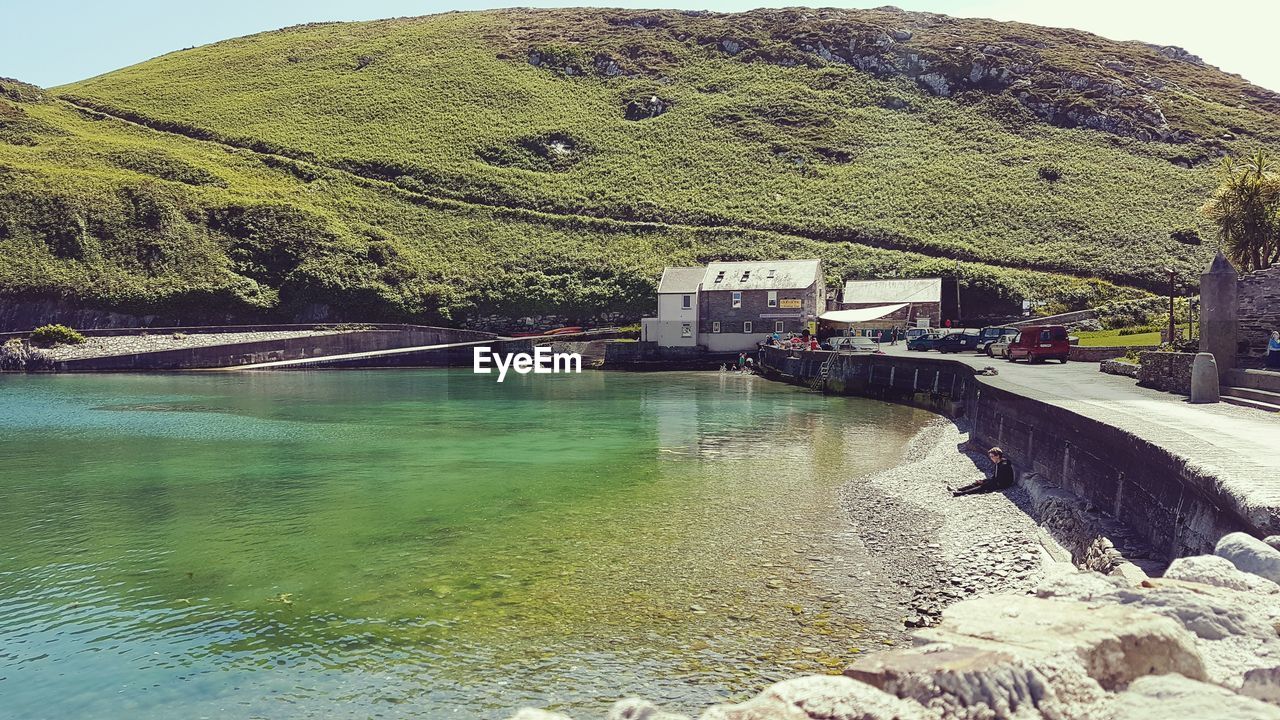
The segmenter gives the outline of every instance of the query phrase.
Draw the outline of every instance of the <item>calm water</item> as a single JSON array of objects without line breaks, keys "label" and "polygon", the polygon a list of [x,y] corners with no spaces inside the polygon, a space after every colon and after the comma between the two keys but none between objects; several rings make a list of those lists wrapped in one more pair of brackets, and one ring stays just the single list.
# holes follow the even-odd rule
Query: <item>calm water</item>
[{"label": "calm water", "polygon": [[857,652],[861,625],[854,549],[846,546],[835,493],[841,482],[889,463],[927,418],[922,412],[874,402],[821,396],[756,378],[693,373],[511,377],[501,385],[466,371],[417,371],[0,377],[0,716],[7,718],[244,718],[493,717],[528,702],[595,713],[621,695],[642,694],[684,709],[756,689],[770,679],[838,666]]}]

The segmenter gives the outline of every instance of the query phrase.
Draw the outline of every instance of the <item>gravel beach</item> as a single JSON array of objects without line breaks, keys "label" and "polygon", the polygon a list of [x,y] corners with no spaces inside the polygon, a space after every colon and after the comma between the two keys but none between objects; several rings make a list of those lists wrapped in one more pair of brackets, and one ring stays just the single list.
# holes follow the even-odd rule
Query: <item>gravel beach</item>
[{"label": "gravel beach", "polygon": [[[864,580],[879,586],[874,594],[882,599],[867,610],[877,621],[870,626],[891,626],[895,620],[903,628],[900,635],[877,638],[887,645],[904,641],[911,629],[934,625],[945,606],[965,598],[1000,593],[1029,593],[1049,575],[1074,571],[1069,555],[1028,515],[1029,497],[1019,486],[1000,492],[952,498],[947,486],[957,487],[991,473],[986,455],[967,451],[962,446],[968,439],[967,424],[940,418],[922,430],[911,443],[901,463],[880,472],[850,481],[842,488],[841,501],[869,561],[882,569]],[[1010,458],[1017,470],[1017,458]]]}]

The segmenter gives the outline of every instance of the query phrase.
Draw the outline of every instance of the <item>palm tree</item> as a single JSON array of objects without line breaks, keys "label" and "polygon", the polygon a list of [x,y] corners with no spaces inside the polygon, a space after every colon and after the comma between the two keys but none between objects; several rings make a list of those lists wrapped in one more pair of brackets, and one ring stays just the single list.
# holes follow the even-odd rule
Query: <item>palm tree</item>
[{"label": "palm tree", "polygon": [[1280,179],[1272,171],[1271,160],[1261,149],[1243,161],[1236,161],[1229,157],[1223,160],[1222,181],[1211,200],[1201,209],[1218,227],[1222,250],[1235,265],[1245,271],[1264,269],[1280,261]]}]

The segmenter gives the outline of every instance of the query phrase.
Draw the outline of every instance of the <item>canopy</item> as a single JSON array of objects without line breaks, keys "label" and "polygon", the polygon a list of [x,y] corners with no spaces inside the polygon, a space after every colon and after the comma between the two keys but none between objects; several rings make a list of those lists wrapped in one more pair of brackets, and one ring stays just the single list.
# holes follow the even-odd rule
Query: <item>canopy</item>
[{"label": "canopy", "polygon": [[908,303],[895,304],[856,309],[829,311],[819,316],[820,320],[837,323],[848,324],[872,321],[893,313],[908,305]]}]

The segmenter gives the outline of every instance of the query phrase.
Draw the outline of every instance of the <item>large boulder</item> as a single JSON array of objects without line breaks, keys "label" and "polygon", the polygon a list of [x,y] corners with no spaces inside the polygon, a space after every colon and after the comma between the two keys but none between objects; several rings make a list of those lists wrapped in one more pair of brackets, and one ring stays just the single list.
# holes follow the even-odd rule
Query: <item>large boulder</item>
[{"label": "large boulder", "polygon": [[1028,658],[1012,648],[1010,652],[944,644],[940,643],[910,650],[882,653],[859,661],[845,670],[847,676],[867,683],[896,696],[915,700],[937,716],[955,720],[1011,720],[1030,717],[1063,718],[1092,718],[1105,711],[1106,701],[1110,696],[1074,662],[1040,657]]},{"label": "large boulder", "polygon": [[1227,558],[1214,555],[1206,555],[1174,559],[1164,574],[1165,578],[1206,584],[1231,589],[1267,594],[1280,593],[1280,585],[1257,575],[1240,570]]},{"label": "large boulder", "polygon": [[[1213,585],[1168,578],[1150,580],[1137,587],[1117,587],[1105,592],[1095,583],[1048,581],[1036,590],[1040,596],[1089,600],[1091,604],[1124,606],[1164,616],[1180,625],[1194,635],[1194,645],[1203,662],[1208,680],[1229,687],[1239,687],[1246,671],[1275,664],[1280,655],[1280,639],[1275,628],[1280,621],[1280,594],[1227,587],[1240,581],[1252,586],[1251,576],[1241,573],[1246,579],[1222,571],[1221,565],[1211,562],[1178,566],[1177,575],[1194,575],[1221,583]],[[1254,578],[1265,588],[1272,584],[1260,578]]]},{"label": "large boulder", "polygon": [[1024,596],[990,596],[957,603],[944,612],[941,626],[916,632],[917,640],[1016,653],[1031,663],[1065,660],[1077,663],[1103,689],[1112,690],[1145,675],[1175,672],[1196,679],[1205,679],[1205,670],[1190,633],[1171,619],[1128,607]]},{"label": "large boulder", "polygon": [[1215,548],[1215,554],[1229,560],[1241,571],[1257,575],[1280,584],[1280,551],[1261,541],[1243,532],[1229,533],[1220,539]]},{"label": "large boulder", "polygon": [[807,676],[777,683],[767,688],[754,698],[740,704],[712,706],[700,716],[700,720],[925,720],[929,717],[919,705],[894,697],[868,685],[840,676]]},{"label": "large boulder", "polygon": [[1235,694],[1221,687],[1188,679],[1177,675],[1163,675],[1140,678],[1116,697],[1113,707],[1113,717],[1125,720],[1172,720],[1185,718],[1199,720],[1280,720],[1280,709],[1254,699]]}]

